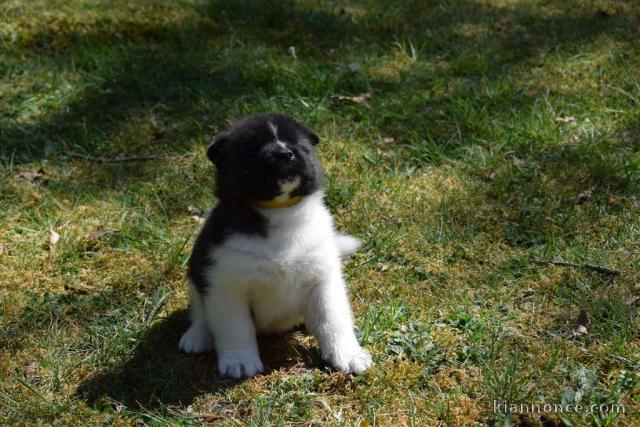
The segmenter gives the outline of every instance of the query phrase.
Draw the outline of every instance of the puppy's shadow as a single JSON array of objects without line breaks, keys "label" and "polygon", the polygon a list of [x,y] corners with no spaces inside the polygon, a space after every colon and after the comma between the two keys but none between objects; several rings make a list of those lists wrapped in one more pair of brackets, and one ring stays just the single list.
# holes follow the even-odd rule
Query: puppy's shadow
[{"label": "puppy's shadow", "polygon": [[[167,405],[188,405],[197,397],[203,394],[214,393],[236,385],[238,381],[221,378],[217,372],[217,360],[215,352],[198,355],[188,355],[178,351],[178,342],[181,335],[189,325],[188,314],[185,309],[172,314],[149,329],[141,339],[134,355],[123,363],[87,379],[79,386],[77,394],[91,405],[100,404],[114,404],[123,405],[130,409],[143,408],[157,408]],[[259,337],[260,353],[267,372],[277,369],[285,369],[301,365],[308,369],[323,366],[318,351],[313,347],[307,346],[300,338],[299,331],[285,334],[264,336]]]}]

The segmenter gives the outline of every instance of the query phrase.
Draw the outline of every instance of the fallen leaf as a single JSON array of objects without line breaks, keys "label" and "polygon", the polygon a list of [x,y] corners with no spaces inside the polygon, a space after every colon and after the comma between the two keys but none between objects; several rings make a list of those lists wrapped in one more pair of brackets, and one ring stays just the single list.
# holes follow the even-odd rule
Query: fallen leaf
[{"label": "fallen leaf", "polygon": [[373,92],[366,92],[356,96],[333,95],[331,99],[337,102],[350,102],[355,103],[359,105],[365,106],[367,108],[371,108],[367,100],[373,96]]},{"label": "fallen leaf", "polygon": [[291,46],[287,48],[287,53],[293,60],[297,59],[297,56],[295,46]]},{"label": "fallen leaf", "polygon": [[581,310],[576,320],[576,328],[572,332],[573,337],[578,337],[586,335],[588,332],[587,326],[589,325],[590,321],[587,314],[585,310]]},{"label": "fallen leaf", "polygon": [[200,418],[206,423],[212,423],[217,422],[225,418],[223,415],[215,413],[209,412],[205,412],[200,415]]},{"label": "fallen leaf", "polygon": [[396,141],[395,138],[391,137],[384,137],[380,139],[375,142],[379,145],[388,145],[395,144]]},{"label": "fallen leaf", "polygon": [[591,199],[592,192],[590,191],[592,190],[587,190],[580,193],[576,196],[576,202],[577,204],[581,204]]},{"label": "fallen leaf", "polygon": [[54,230],[50,230],[49,237],[50,248],[53,249],[58,242],[60,238],[60,235],[56,232]]},{"label": "fallen leaf", "polygon": [[578,337],[586,335],[587,333],[588,332],[586,327],[582,325],[579,325],[572,333],[572,334],[574,337]]},{"label": "fallen leaf", "polygon": [[25,179],[28,181],[32,182],[37,180],[45,176],[44,170],[41,167],[38,171],[32,172],[29,171],[21,172],[15,175],[16,178]]},{"label": "fallen leaf", "polygon": [[[628,306],[633,306],[640,300],[640,296],[633,295],[635,296],[632,296],[625,301],[625,304]],[[0,252],[1,254],[1,250]]]},{"label": "fallen leaf", "polygon": [[194,206],[191,205],[187,207],[187,209],[188,213],[192,215],[199,215],[201,214],[201,210],[198,208]]},{"label": "fallen leaf", "polygon": [[84,295],[88,294],[89,290],[81,287],[73,286],[66,284],[65,283],[64,288],[65,290],[72,293],[73,294]]},{"label": "fallen leaf", "polygon": [[555,121],[557,122],[564,123],[571,123],[576,122],[576,118],[573,116],[558,116],[560,117],[556,117]]},{"label": "fallen leaf", "polygon": [[99,227],[94,230],[89,232],[88,232],[84,235],[85,239],[90,240],[96,240],[109,235],[114,234],[118,232],[118,230],[112,229],[108,229],[100,227]]},{"label": "fallen leaf", "polygon": [[39,365],[37,361],[32,361],[23,367],[24,375],[27,378],[31,378],[35,376],[36,375],[39,368]]},{"label": "fallen leaf", "polygon": [[487,171],[484,173],[484,177],[487,179],[492,181],[493,180],[496,178],[497,174],[495,171]]}]

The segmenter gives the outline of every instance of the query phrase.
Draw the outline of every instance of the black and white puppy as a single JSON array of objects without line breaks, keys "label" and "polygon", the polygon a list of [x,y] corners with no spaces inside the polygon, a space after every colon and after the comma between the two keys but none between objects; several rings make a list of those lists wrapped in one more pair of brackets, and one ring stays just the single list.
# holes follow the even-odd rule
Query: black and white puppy
[{"label": "black and white puppy", "polygon": [[180,341],[180,349],[189,354],[217,350],[219,374],[236,378],[254,375],[263,370],[256,339],[256,332],[272,332],[285,331],[303,323],[318,341],[323,359],[337,369],[346,372],[361,373],[372,365],[371,355],[360,346],[354,334],[352,316],[341,268],[341,259],[355,251],[360,244],[357,239],[336,232],[331,214],[323,203],[323,172],[313,149],[320,138],[288,116],[267,113],[245,119],[217,137],[207,151],[208,158],[218,167],[216,177],[218,202],[207,219],[195,243],[189,265],[189,284],[192,324]]}]

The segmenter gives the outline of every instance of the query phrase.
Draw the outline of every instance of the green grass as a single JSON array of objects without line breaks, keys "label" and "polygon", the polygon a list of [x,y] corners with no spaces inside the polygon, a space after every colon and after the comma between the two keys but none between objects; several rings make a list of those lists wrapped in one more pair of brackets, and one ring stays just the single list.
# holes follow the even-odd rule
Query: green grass
[{"label": "green grass", "polygon": [[[4,0],[0,10],[0,424],[224,424],[541,425],[636,425],[640,417],[640,284],[640,3],[620,0],[301,1],[138,1]],[[341,229],[362,238],[365,246],[345,266],[360,339],[373,354],[376,366],[364,376],[350,377],[324,367],[313,339],[302,333],[260,339],[267,374],[238,383],[217,377],[215,355],[187,356],[177,352],[178,337],[187,328],[185,266],[199,224],[193,217],[212,205],[212,167],[203,152],[209,140],[232,119],[265,110],[295,115],[321,136],[320,154],[327,171],[327,201]],[[518,404],[623,404],[625,414],[500,414],[492,411],[494,401]],[[614,278],[585,270],[534,264],[532,258],[604,265],[622,272]],[[170,157],[138,163],[98,164],[85,158],[120,155],[166,155]],[[335,98],[371,92],[366,105]],[[61,235],[56,245],[49,244],[51,230]]]}]

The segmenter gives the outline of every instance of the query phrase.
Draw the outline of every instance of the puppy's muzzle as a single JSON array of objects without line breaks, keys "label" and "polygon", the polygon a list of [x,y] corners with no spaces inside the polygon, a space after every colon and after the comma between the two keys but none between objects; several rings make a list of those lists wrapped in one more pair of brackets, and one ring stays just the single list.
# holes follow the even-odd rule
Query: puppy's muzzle
[{"label": "puppy's muzzle", "polygon": [[295,160],[296,157],[293,151],[287,147],[284,147],[280,146],[276,152],[275,155],[278,160],[290,162],[294,160]]}]

